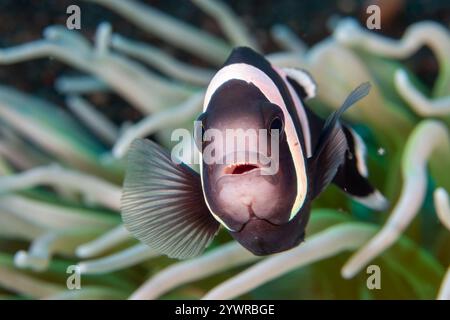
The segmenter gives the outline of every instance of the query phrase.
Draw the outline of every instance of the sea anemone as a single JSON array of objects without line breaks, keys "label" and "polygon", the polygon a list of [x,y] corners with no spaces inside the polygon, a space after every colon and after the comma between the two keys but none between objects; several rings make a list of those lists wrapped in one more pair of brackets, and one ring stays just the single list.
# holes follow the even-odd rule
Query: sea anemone
[{"label": "sea anemone", "polygon": [[[112,299],[199,298],[207,299],[254,298],[431,298],[450,299],[450,276],[448,246],[450,239],[450,216],[448,193],[450,189],[450,135],[450,35],[448,29],[436,22],[426,21],[412,24],[398,41],[364,29],[353,19],[342,19],[333,28],[333,34],[310,48],[286,25],[275,25],[269,34],[282,50],[265,56],[275,65],[304,68],[312,74],[318,85],[318,97],[310,102],[316,112],[325,114],[339,106],[351,90],[362,82],[371,81],[372,93],[344,116],[368,143],[369,165],[375,182],[393,204],[388,213],[379,214],[363,207],[331,188],[315,202],[305,242],[294,249],[267,257],[255,257],[222,232],[202,256],[184,261],[175,261],[159,255],[133,238],[121,223],[120,210],[121,186],[128,147],[135,138],[152,136],[167,148],[173,145],[170,134],[176,128],[192,129],[192,123],[200,111],[206,84],[234,46],[245,45],[261,51],[260,45],[239,17],[222,2],[215,0],[192,0],[197,7],[216,21],[226,39],[218,37],[138,1],[106,0],[84,0],[107,8],[142,30],[205,63],[201,66],[182,61],[157,46],[121,35],[107,22],[100,22],[93,43],[77,31],[58,26],[46,27],[42,39],[0,50],[0,66],[42,58],[56,59],[79,71],[81,75],[61,75],[54,85],[66,98],[67,109],[4,85],[0,87],[0,294],[7,298],[72,299]],[[145,116],[135,123],[124,122],[118,127],[86,98],[97,92],[115,93]],[[411,72],[403,61],[424,46],[429,46],[439,65],[439,74],[429,95],[422,81]],[[361,271],[370,263],[381,266],[382,290],[370,290],[366,285],[367,274]],[[70,265],[81,276],[81,290],[71,290],[66,285]]]}]

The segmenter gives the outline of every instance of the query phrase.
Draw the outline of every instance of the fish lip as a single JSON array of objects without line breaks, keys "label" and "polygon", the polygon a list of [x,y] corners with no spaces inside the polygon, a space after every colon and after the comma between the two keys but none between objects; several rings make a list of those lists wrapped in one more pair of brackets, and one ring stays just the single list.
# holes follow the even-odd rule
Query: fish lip
[{"label": "fish lip", "polygon": [[[225,167],[223,171],[225,173],[220,177],[227,176],[244,176],[257,171],[262,171],[262,168],[257,164],[246,162],[243,162],[239,163],[231,164]],[[254,166],[256,167],[252,169],[244,172],[242,173],[233,173],[234,169],[240,166]]]},{"label": "fish lip", "polygon": [[[222,159],[222,163],[226,165],[223,170],[223,174],[219,177],[228,176],[244,176],[257,171],[261,172],[271,163],[272,159],[262,153],[249,151],[236,151],[225,154]],[[255,168],[238,174],[232,173],[236,167],[241,165],[245,165],[254,166]],[[245,159],[240,161],[235,161],[231,163],[228,163],[227,159]],[[249,161],[251,159],[257,161]]]}]

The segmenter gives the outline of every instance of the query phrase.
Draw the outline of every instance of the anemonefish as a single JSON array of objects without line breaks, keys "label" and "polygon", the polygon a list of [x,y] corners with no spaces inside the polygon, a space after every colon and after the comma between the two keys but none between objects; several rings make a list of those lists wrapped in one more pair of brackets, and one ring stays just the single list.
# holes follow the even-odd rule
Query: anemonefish
[{"label": "anemonefish", "polygon": [[[365,160],[365,145],[358,134],[339,120],[344,111],[369,93],[370,85],[366,82],[351,92],[340,108],[323,121],[305,105],[305,101],[314,97],[316,93],[316,85],[310,74],[303,70],[275,67],[261,55],[249,48],[241,47],[234,49],[222,68],[215,74],[206,91],[203,112],[198,118],[203,131],[213,129],[223,132],[228,128],[259,129],[278,130],[278,170],[271,176],[260,174],[266,165],[257,161],[216,164],[200,163],[200,174],[185,164],[172,161],[170,153],[150,140],[136,139],[129,148],[126,176],[124,182],[122,200],[122,215],[125,226],[135,237],[162,254],[181,259],[197,256],[205,249],[223,225],[241,245],[256,255],[266,255],[290,249],[300,244],[305,239],[305,230],[310,214],[310,204],[330,183],[334,183],[357,201],[375,210],[384,210],[387,205],[386,198],[367,181],[368,172]],[[201,135],[199,149],[201,154],[204,147],[215,141],[206,141]],[[235,152],[252,152],[257,146],[246,144],[246,150],[235,150]],[[219,153],[222,147],[218,144],[214,146]]]}]

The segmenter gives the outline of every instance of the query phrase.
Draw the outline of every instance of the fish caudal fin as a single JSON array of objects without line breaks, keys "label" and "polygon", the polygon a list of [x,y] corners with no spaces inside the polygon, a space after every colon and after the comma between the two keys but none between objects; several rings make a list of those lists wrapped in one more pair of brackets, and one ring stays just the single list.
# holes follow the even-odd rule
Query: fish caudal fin
[{"label": "fish caudal fin", "polygon": [[168,152],[151,140],[137,139],[132,143],[128,155],[127,171],[124,183],[122,198],[122,216],[125,226],[136,238],[145,243],[154,250],[173,258],[185,259],[199,255],[214,237],[220,226],[210,213],[204,199],[199,174],[184,164],[177,164],[173,162]]},{"label": "fish caudal fin", "polygon": [[367,178],[368,176],[368,171],[365,158],[366,154],[366,148],[362,139],[355,131],[348,127],[342,126],[347,142],[348,148],[346,152],[344,162],[339,168],[332,182],[351,196],[358,202],[372,209],[380,211],[386,210],[390,204],[381,193],[371,185]]},{"label": "fish caudal fin", "polygon": [[339,120],[340,116],[351,106],[368,94],[370,90],[370,83],[363,83],[354,90],[350,94],[339,109],[332,113],[327,119],[323,127],[315,149],[313,155],[309,160],[309,165],[315,177],[311,179],[312,197],[314,198],[322,192],[334,178],[339,168],[344,162],[346,150],[348,149],[347,140]]}]

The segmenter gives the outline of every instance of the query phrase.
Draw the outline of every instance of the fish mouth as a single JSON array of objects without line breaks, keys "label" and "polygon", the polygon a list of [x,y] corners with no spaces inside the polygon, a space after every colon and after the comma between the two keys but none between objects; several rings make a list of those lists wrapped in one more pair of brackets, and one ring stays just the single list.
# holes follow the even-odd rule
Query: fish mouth
[{"label": "fish mouth", "polygon": [[260,166],[257,164],[247,163],[243,162],[245,163],[241,163],[231,164],[229,165],[224,168],[223,173],[226,175],[243,175],[256,170],[260,169]]},{"label": "fish mouth", "polygon": [[223,175],[230,176],[235,176],[244,175],[258,171],[262,171],[267,168],[271,161],[270,158],[258,152],[242,151],[230,153],[223,157],[223,162],[225,165],[222,171]]}]

